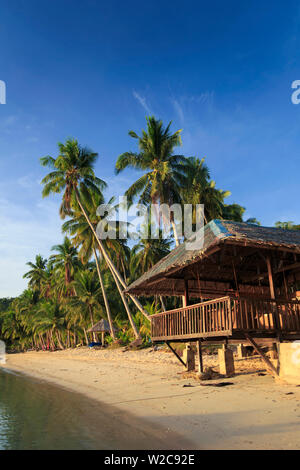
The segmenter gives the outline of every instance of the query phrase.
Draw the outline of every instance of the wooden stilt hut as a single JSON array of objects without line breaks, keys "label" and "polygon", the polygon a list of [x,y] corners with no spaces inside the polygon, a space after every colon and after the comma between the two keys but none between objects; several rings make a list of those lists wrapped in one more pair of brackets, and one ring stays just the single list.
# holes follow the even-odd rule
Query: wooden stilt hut
[{"label": "wooden stilt hut", "polygon": [[297,299],[300,288],[300,231],[264,227],[230,221],[213,220],[204,227],[190,240],[177,247],[140,278],[130,285],[126,292],[138,296],[185,296],[185,306],[174,310],[162,312],[151,317],[151,333],[153,342],[165,341],[169,346],[170,342],[197,341],[200,349],[203,342],[226,343],[244,343],[253,345],[260,354],[262,348],[258,345],[300,339],[300,303]]}]

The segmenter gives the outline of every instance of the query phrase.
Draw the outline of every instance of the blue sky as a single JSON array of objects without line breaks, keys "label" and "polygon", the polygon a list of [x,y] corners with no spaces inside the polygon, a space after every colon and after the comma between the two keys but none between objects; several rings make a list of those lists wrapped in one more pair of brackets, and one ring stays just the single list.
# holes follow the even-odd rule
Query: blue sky
[{"label": "blue sky", "polygon": [[41,199],[40,181],[44,173],[38,159],[46,154],[57,155],[57,142],[72,136],[97,151],[100,156],[96,171],[110,185],[108,194],[122,194],[135,177],[134,171],[127,171],[117,177],[113,174],[117,155],[127,150],[135,150],[135,141],[128,136],[129,128],[139,132],[145,126],[145,116],[152,113],[166,121],[173,120],[173,130],[183,128],[183,154],[204,157],[218,186],[233,193],[228,202],[238,202],[247,208],[246,217],[256,217],[265,225],[272,225],[278,220],[300,221],[299,176],[300,107],[291,103],[291,82],[300,78],[299,59],[300,41],[299,37],[300,15],[299,2],[231,1],[144,2],[53,0],[0,1],[0,79],[7,83],[7,103],[0,106],[0,297],[18,295],[26,285],[21,276],[26,270],[25,263],[39,253],[48,256],[50,247],[62,240],[57,198]]}]

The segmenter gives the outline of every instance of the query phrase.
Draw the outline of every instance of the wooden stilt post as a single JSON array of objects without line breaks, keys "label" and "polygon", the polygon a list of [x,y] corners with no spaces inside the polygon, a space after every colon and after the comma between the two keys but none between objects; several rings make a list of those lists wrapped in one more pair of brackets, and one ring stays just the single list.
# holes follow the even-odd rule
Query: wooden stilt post
[{"label": "wooden stilt post", "polygon": [[187,307],[189,304],[189,296],[188,281],[186,278],[184,281],[184,292],[183,303],[183,307]]},{"label": "wooden stilt post", "polygon": [[198,370],[199,374],[202,374],[204,371],[203,366],[202,349],[201,340],[198,340],[197,343],[197,348],[198,366]]},{"label": "wooden stilt post", "polygon": [[[273,275],[271,261],[270,257],[268,256],[266,259],[268,271],[269,284],[270,288],[271,299],[274,299],[275,301],[276,296],[275,295],[275,291]],[[277,306],[275,302],[274,302],[274,306],[273,315],[274,325],[277,330],[279,322],[278,324]]]}]

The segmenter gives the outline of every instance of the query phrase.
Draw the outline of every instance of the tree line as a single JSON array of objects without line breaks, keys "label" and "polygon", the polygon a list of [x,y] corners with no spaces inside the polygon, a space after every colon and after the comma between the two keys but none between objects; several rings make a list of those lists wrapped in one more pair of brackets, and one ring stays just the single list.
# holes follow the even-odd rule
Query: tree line
[{"label": "tree line", "polygon": [[[106,338],[110,345],[126,344],[133,341],[137,344],[148,344],[150,340],[150,316],[162,310],[179,306],[180,299],[156,297],[149,300],[125,296],[123,290],[131,283],[154,265],[176,245],[180,243],[176,228],[176,222],[171,214],[172,235],[167,240],[160,237],[154,240],[141,236],[134,245],[115,236],[101,240],[97,237],[96,228],[100,221],[105,226],[109,224],[105,216],[100,216],[96,209],[102,204],[115,204],[115,199],[105,200],[106,183],[95,174],[95,165],[99,157],[97,153],[81,145],[74,139],[69,139],[64,143],[59,143],[57,157],[48,156],[40,159],[41,165],[49,169],[49,173],[42,180],[43,189],[42,196],[47,197],[53,193],[60,193],[62,197],[59,213],[62,220],[63,243],[51,247],[53,254],[47,259],[37,253],[35,260],[27,262],[28,270],[23,276],[28,280],[28,288],[16,299],[0,299],[0,331],[2,337],[13,350],[37,349],[50,350],[69,348],[98,340],[95,334],[88,331],[98,321],[103,318],[108,321],[110,333]],[[174,151],[182,145],[181,130],[171,133],[171,122],[165,127],[162,121],[152,116],[147,118],[146,129],[139,135],[132,131],[128,133],[137,143],[137,152],[128,151],[118,157],[115,167],[117,175],[129,167],[139,171],[139,177],[128,189],[125,194],[130,205],[135,201],[148,206],[152,204],[204,204],[205,223],[217,218],[242,222],[245,208],[238,204],[227,204],[226,199],[231,192],[219,189],[211,178],[210,171],[204,159],[183,156]],[[300,227],[290,222],[277,222],[276,226],[281,228],[296,229]],[[261,225],[256,219],[247,219],[248,223]],[[116,222],[114,230],[119,231],[121,222]]]}]

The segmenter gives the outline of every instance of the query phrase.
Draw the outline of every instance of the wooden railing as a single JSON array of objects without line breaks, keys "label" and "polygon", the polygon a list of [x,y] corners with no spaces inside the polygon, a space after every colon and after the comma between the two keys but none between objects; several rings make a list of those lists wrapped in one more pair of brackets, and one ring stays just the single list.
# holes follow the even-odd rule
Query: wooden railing
[{"label": "wooden railing", "polygon": [[214,336],[231,336],[233,331],[240,331],[244,332],[257,331],[261,333],[266,332],[300,332],[300,302],[286,302],[253,298],[232,298],[228,296],[218,299],[169,311],[151,316],[151,334],[154,341],[165,339],[189,339]]},{"label": "wooden railing", "polygon": [[217,335],[230,335],[232,330],[231,315],[231,300],[228,296],[219,299],[165,312],[151,316],[151,332],[153,340],[164,337],[171,339],[183,337],[188,338],[192,338]]},{"label": "wooden railing", "polygon": [[271,331],[300,332],[300,302],[257,299],[258,298],[241,298],[232,300],[234,304],[233,313],[233,329],[246,330]]}]

